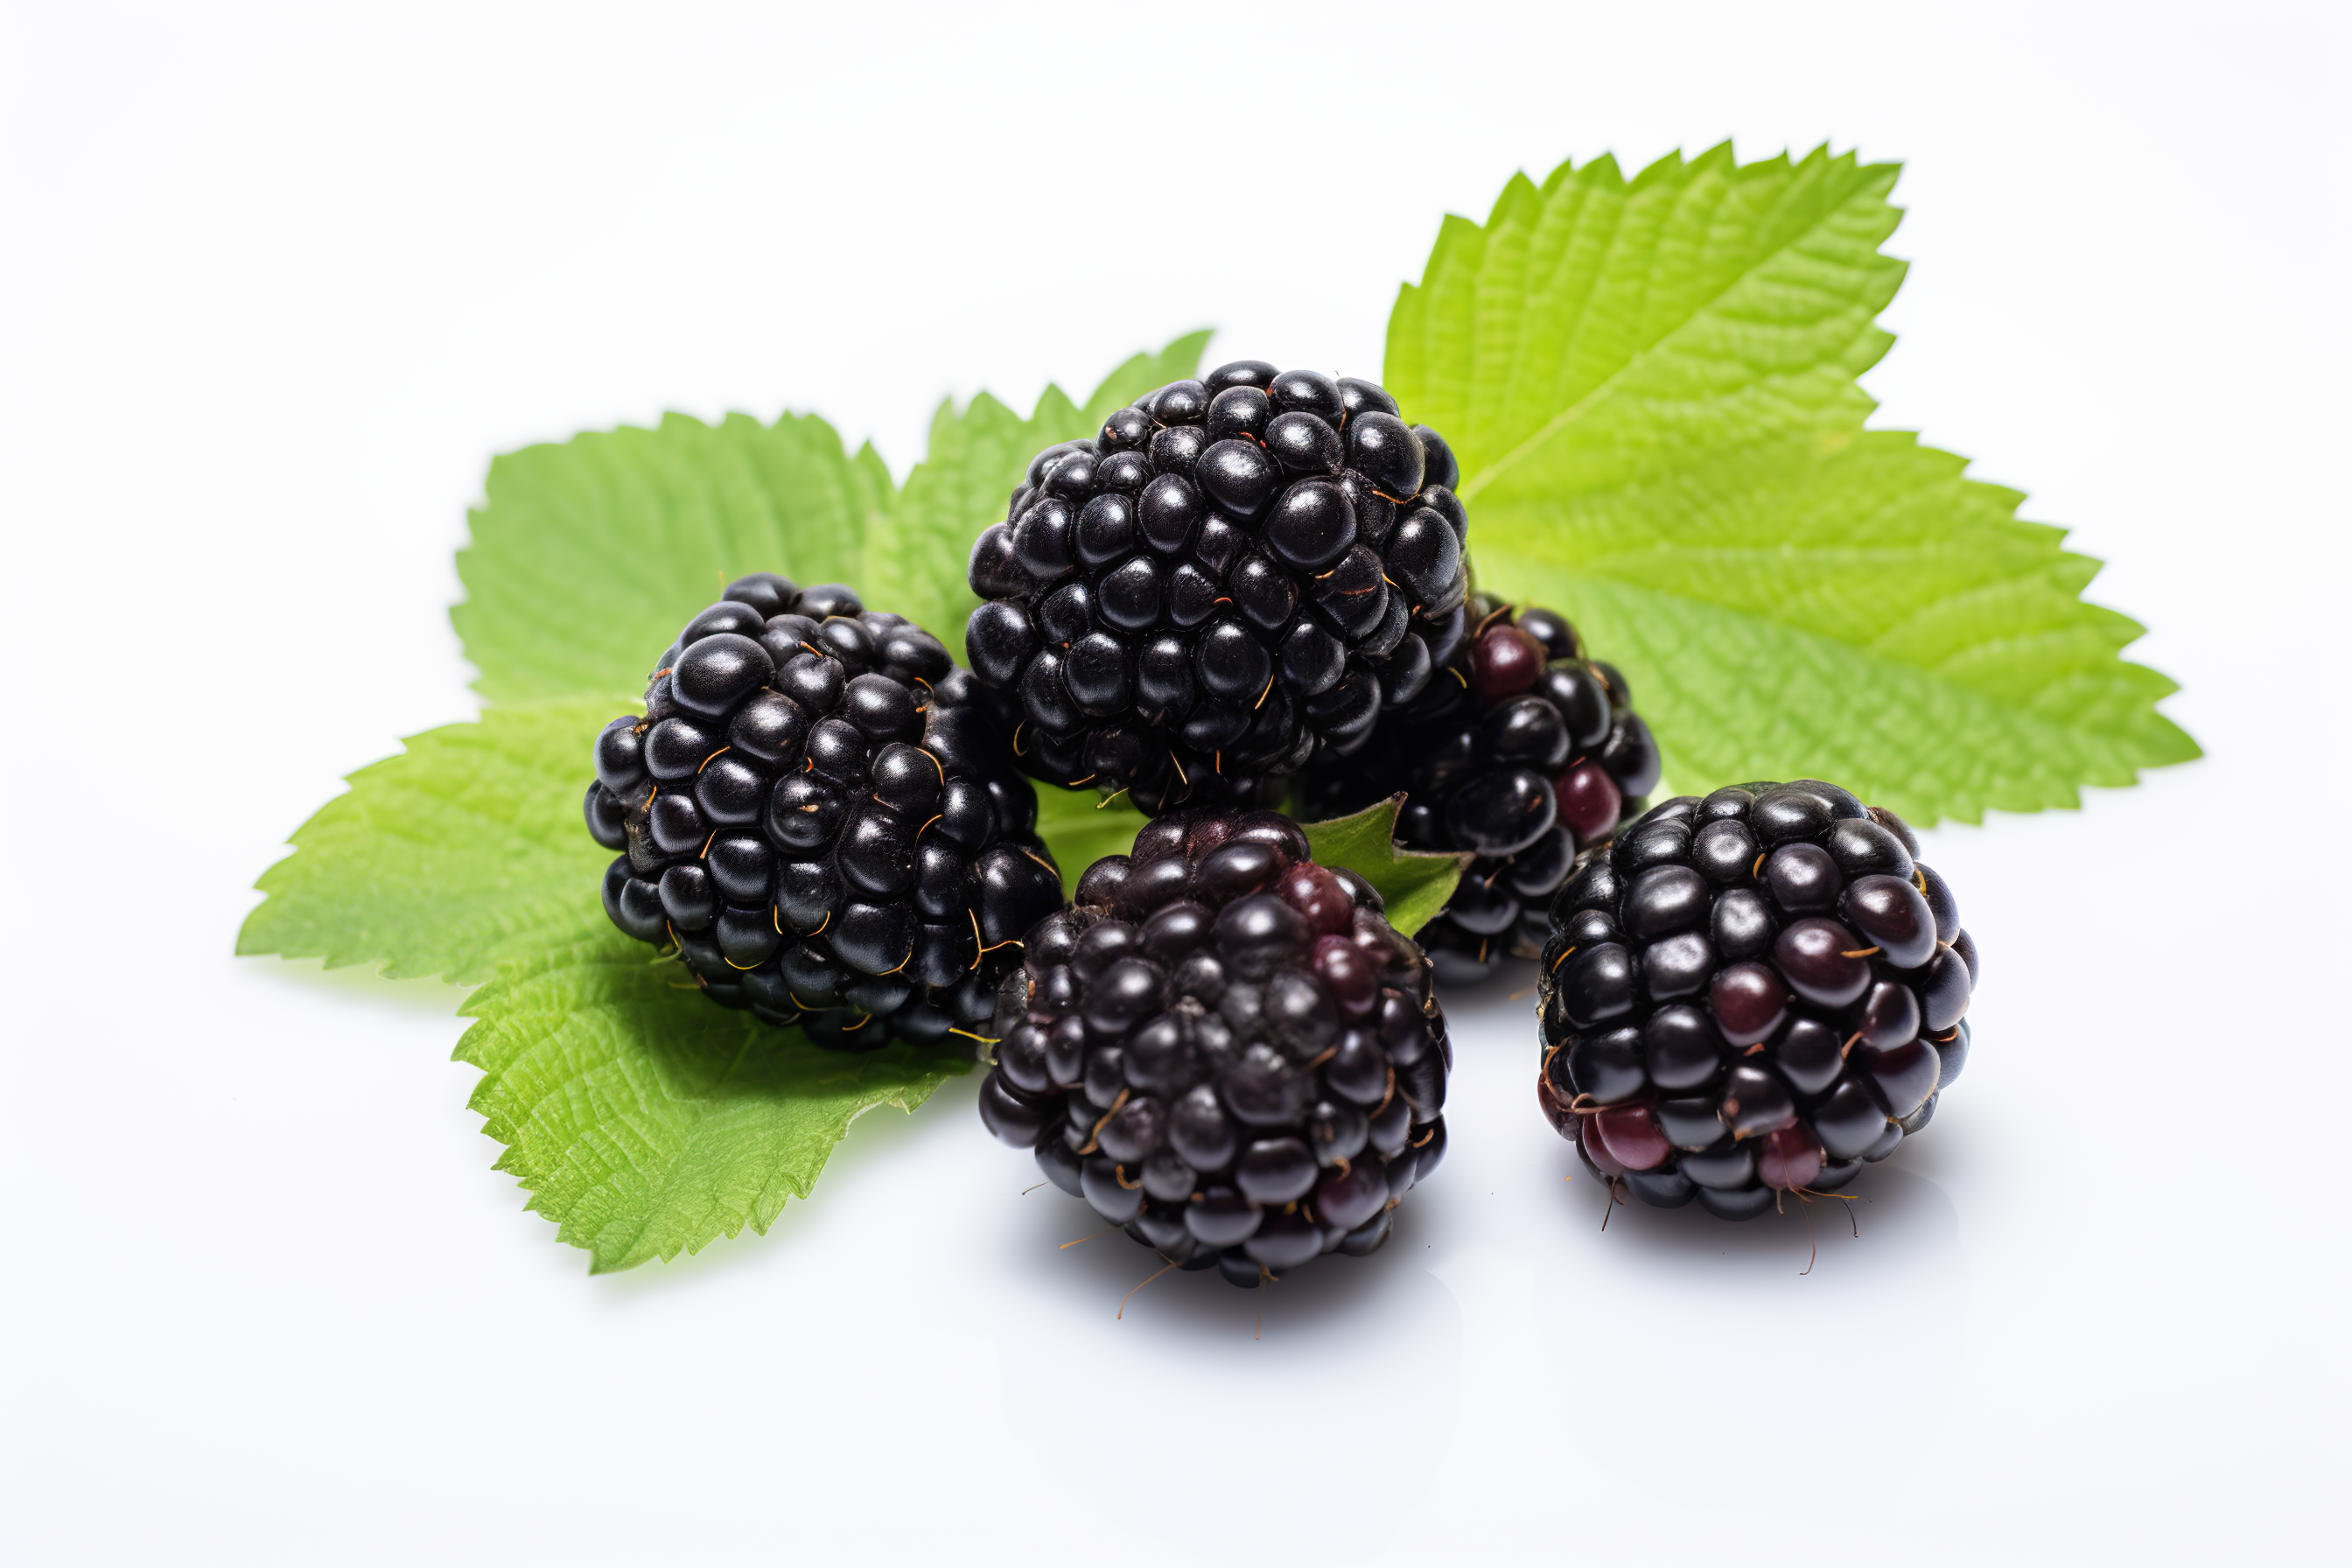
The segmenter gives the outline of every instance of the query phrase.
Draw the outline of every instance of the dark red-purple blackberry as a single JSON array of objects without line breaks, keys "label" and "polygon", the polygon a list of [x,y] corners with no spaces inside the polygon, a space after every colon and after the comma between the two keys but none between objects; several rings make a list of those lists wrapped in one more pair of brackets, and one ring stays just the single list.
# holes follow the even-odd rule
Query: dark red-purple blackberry
[{"label": "dark red-purple blackberry", "polygon": [[708,996],[778,1026],[802,1025],[820,1046],[874,1049],[893,1037],[930,1044],[959,1026],[975,1037],[992,1013],[1002,973],[1017,961],[1019,933],[1063,902],[1060,879],[1035,829],[1036,800],[962,672],[936,637],[900,616],[865,610],[853,591],[755,573],[726,586],[721,600],[698,614],[656,664],[642,714],[616,718],[597,736],[584,816],[598,843],[621,852],[604,876],[604,903],[615,926],[638,940],[675,949]]},{"label": "dark red-purple blackberry", "polygon": [[1053,784],[1126,793],[1147,814],[1183,805],[1268,803],[1278,781],[1316,755],[1345,756],[1367,743],[1381,709],[1412,700],[1461,639],[1468,580],[1454,458],[1435,433],[1404,424],[1392,399],[1375,384],[1239,361],[1162,388],[1112,414],[1097,435],[1039,452],[1012,496],[1005,520],[982,532],[968,563],[971,589],[986,601],[967,626],[968,662],[994,697],[1024,769]]},{"label": "dark red-purple blackberry", "polygon": [[1739,785],[1661,803],[1586,857],[1553,900],[1538,990],[1543,1058],[1537,1092],[1545,1115],[1602,1178],[1660,1207],[1696,1202],[1722,1218],[1749,1218],[1773,1206],[1781,1192],[1832,1192],[1924,1128],[1967,1059],[1978,957],[1948,885],[1917,858],[1918,841],[1900,818],[1832,784],[1812,780]]},{"label": "dark red-purple blackberry", "polygon": [[1548,935],[1547,905],[1581,852],[1602,841],[1643,810],[1660,773],[1658,751],[1643,721],[1633,710],[1626,680],[1612,666],[1590,659],[1567,619],[1540,607],[1517,608],[1483,593],[1469,601],[1472,631],[1417,698],[1381,718],[1370,746],[1340,763],[1311,763],[1301,784],[1307,809],[1316,818],[1343,815],[1402,792],[1396,835],[1408,847],[1475,853],[1445,911],[1416,933],[1442,984],[1466,984],[1492,974],[1505,957],[1535,958]]},{"label": "dark red-purple blackberry", "polygon": [[1217,1266],[1229,1282],[1244,1286],[1335,1249],[1361,1257],[1385,1241],[1395,1205],[1444,1157],[1443,1106],[1452,1049],[1422,952],[1384,920],[1380,894],[1354,873],[1315,865],[1301,828],[1272,812],[1205,808],[1163,815],[1137,835],[1133,853],[1097,860],[1081,879],[1074,908],[1046,917],[1025,936],[1023,967],[1006,976],[994,1016],[995,1065],[981,1090],[982,1119],[1003,1142],[1033,1151],[1045,1175],[1141,1243],[1191,1269]]}]

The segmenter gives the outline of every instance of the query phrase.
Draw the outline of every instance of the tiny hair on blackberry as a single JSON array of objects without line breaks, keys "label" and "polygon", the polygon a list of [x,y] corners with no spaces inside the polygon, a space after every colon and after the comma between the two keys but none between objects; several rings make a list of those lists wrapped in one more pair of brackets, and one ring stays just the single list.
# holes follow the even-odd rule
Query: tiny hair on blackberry
[{"label": "tiny hair on blackberry", "polygon": [[992,1015],[1002,971],[1018,962],[1020,932],[1063,902],[1060,877],[1035,830],[1036,797],[943,644],[904,616],[866,609],[852,589],[754,573],[726,585],[719,600],[695,615],[656,664],[641,713],[614,718],[596,738],[584,815],[596,842],[619,853],[604,878],[604,905],[615,926],[636,940],[675,950],[708,998],[779,1026],[799,1025],[821,1047],[869,1050],[895,1038],[930,1045],[958,1031],[976,1041]]},{"label": "tiny hair on blackberry", "polygon": [[1163,815],[1138,833],[1132,853],[1097,859],[1081,878],[1074,907],[1045,918],[1025,936],[1023,965],[1005,976],[994,1017],[994,1065],[980,1091],[982,1119],[1002,1142],[1030,1151],[1049,1181],[1176,1266],[1217,1269],[1229,1283],[1247,1287],[1331,1251],[1367,1255],[1387,1240],[1397,1203],[1437,1168],[1447,1149],[1443,1109],[1452,1049],[1421,951],[1384,919],[1380,893],[1352,871],[1318,866],[1297,823],[1265,810],[1202,808]]},{"label": "tiny hair on blackberry", "polygon": [[1538,987],[1542,1056],[1536,1089],[1543,1114],[1601,1178],[1659,1207],[1697,1204],[1720,1218],[1748,1219],[1775,1206],[1783,1194],[1832,1193],[1923,1131],[1968,1060],[1979,957],[1949,885],[1920,858],[1917,838],[1898,816],[1821,780],[1743,784],[1660,803],[1586,858],[1553,900]]},{"label": "tiny hair on blackberry", "polygon": [[1160,388],[1110,415],[1096,436],[1047,447],[1034,458],[1004,515],[980,535],[968,562],[969,584],[985,601],[967,624],[968,663],[989,691],[1025,771],[1051,784],[1127,795],[1147,816],[1181,805],[1279,804],[1280,782],[1317,755],[1347,756],[1367,744],[1380,713],[1416,697],[1462,638],[1467,584],[1466,526],[1453,455],[1434,431],[1406,424],[1394,399],[1374,383],[1243,360]]},{"label": "tiny hair on blackberry", "polygon": [[1342,816],[1402,792],[1396,835],[1407,847],[1475,854],[1444,910],[1416,933],[1442,984],[1459,985],[1487,978],[1506,958],[1534,959],[1549,935],[1548,906],[1577,859],[1643,810],[1661,773],[1658,751],[1646,724],[1633,710],[1626,679],[1613,666],[1591,658],[1567,618],[1537,605],[1517,606],[1484,593],[1469,601],[1470,631],[1418,697],[1382,717],[1370,744],[1352,758],[1310,764],[1301,786],[1311,816]]}]

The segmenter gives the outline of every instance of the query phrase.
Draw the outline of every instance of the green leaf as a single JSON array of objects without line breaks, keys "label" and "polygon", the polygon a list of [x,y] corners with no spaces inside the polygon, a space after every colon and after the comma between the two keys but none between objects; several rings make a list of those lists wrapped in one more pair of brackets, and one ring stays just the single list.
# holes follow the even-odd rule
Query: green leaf
[{"label": "green leaf", "polygon": [[1039,808],[1037,832],[1045,838],[1062,874],[1066,896],[1074,897],[1079,878],[1090,864],[1105,856],[1129,853],[1136,834],[1147,820],[1121,798],[1107,802],[1092,789],[1075,790],[1037,784]]},{"label": "green leaf", "polygon": [[979,602],[969,591],[964,570],[975,538],[1003,515],[1032,458],[1045,446],[1094,435],[1108,414],[1152,388],[1193,375],[1211,332],[1202,331],[1179,339],[1156,354],[1136,354],[1112,373],[1080,408],[1056,385],[1048,385],[1027,420],[983,392],[960,410],[948,399],[934,413],[927,458],[912,470],[896,508],[876,531],[867,563],[870,602],[908,616],[938,635],[961,659],[965,622]]},{"label": "green leaf", "polygon": [[877,1103],[912,1110],[947,1078],[968,1070],[964,1052],[893,1045],[868,1054],[834,1053],[696,996],[689,972],[611,929],[599,902],[599,880],[612,857],[589,839],[580,819],[590,737],[615,710],[609,700],[579,699],[490,710],[482,720],[413,736],[404,754],[363,769],[295,836],[296,853],[263,875],[268,899],[245,923],[239,952],[323,957],[330,966],[376,962],[390,974],[487,981],[463,1008],[475,1019],[456,1054],[486,1072],[471,1103],[507,1150],[498,1167],[519,1177],[566,1240],[591,1251],[595,1270],[620,1268],[770,1224],[789,1194],[805,1195],[852,1118]]},{"label": "green leaf", "polygon": [[1403,797],[1397,795],[1348,816],[1303,825],[1317,864],[1349,868],[1371,883],[1383,896],[1386,918],[1396,930],[1411,936],[1444,910],[1473,855],[1406,851],[1396,843],[1393,826]]},{"label": "green leaf", "polygon": [[730,579],[751,571],[776,571],[803,583],[845,581],[871,605],[911,616],[961,654],[964,621],[974,605],[964,574],[972,539],[999,515],[1031,456],[1045,446],[1094,433],[1109,412],[1155,386],[1192,374],[1210,333],[1202,331],[1124,363],[1080,408],[1052,385],[1025,421],[983,392],[961,411],[944,402],[934,419],[930,450],[900,494],[870,444],[849,455],[836,431],[817,416],[787,414],[770,425],[736,414],[715,426],[672,413],[652,430],[623,426],[496,458],[457,567],[469,596],[451,613],[485,697],[506,703],[586,692],[642,692],[651,664],[680,626]]},{"label": "green leaf", "polygon": [[1796,165],[1784,158],[1739,168],[1726,144],[1688,163],[1671,154],[1627,183],[1612,159],[1557,169],[1540,190],[1522,175],[1509,183],[1485,227],[1448,216],[1420,287],[1405,286],[1390,321],[1385,384],[1412,416],[1443,431],[1463,466],[1465,503],[1517,473],[1538,489],[1570,476],[1675,468],[1691,449],[1752,441],[1774,430],[1861,423],[1873,405],[1853,380],[1893,342],[1874,321],[1901,282],[1903,265],[1877,252],[1900,216],[1885,201],[1898,171],[1818,152]]},{"label": "green leaf", "polygon": [[1943,815],[1976,821],[1987,806],[2018,811],[2076,805],[2078,784],[2129,785],[2138,767],[2195,757],[2195,743],[2153,709],[2174,683],[2117,656],[2143,629],[2126,617],[2078,600],[2098,563],[2059,549],[2060,532],[2015,520],[2016,494],[1962,479],[1963,461],[1894,432],[1861,432],[1738,452],[1681,477],[1672,496],[1642,497],[1612,516],[1529,510],[1529,526],[1481,544],[1481,567],[1512,594],[1561,607],[1597,651],[1622,665],[1685,788],[1759,777],[1826,777],[1925,824]]},{"label": "green leaf", "polygon": [[[1394,841],[1394,823],[1402,797],[1391,797],[1349,816],[1303,825],[1318,863],[1356,870],[1382,893],[1391,923],[1409,935],[1443,910],[1471,856],[1406,851]],[[1079,878],[1093,861],[1105,856],[1129,853],[1146,818],[1123,802],[1103,803],[1094,792],[1040,785],[1038,831],[1047,841],[1061,869],[1066,893],[1074,897]]]},{"label": "green leaf", "polygon": [[578,699],[492,710],[479,722],[451,725],[408,738],[405,752],[351,774],[350,791],[323,805],[293,837],[296,853],[268,868],[257,884],[268,897],[246,921],[236,945],[238,953],[321,957],[329,967],[376,962],[392,977],[439,975],[462,984],[485,979],[503,959],[535,954],[574,939],[589,918],[603,921],[597,882],[612,856],[589,839],[581,816],[593,737],[623,706],[616,700]]},{"label": "green leaf", "polygon": [[777,1030],[695,995],[679,964],[649,960],[648,950],[609,928],[526,960],[514,961],[469,997],[463,1012],[475,1018],[455,1054],[485,1073],[469,1103],[508,1151],[497,1163],[533,1194],[529,1206],[558,1222],[560,1238],[591,1252],[593,1273],[625,1268],[751,1229],[763,1234],[790,1196],[806,1197],[832,1149],[861,1112],[884,1103],[909,1112],[971,1063],[964,1053],[895,1043],[867,1054],[821,1050],[799,1030]]},{"label": "green leaf", "polygon": [[525,448],[493,459],[481,507],[470,514],[473,542],[457,559],[468,598],[451,612],[484,697],[505,703],[591,692],[641,692],[656,658],[688,618],[713,600],[728,580],[752,571],[777,571],[803,583],[863,581],[869,532],[896,500],[888,472],[869,444],[851,457],[832,427],[816,416],[786,415],[769,426],[738,414],[715,426],[672,413],[654,430],[628,427]]},{"label": "green leaf", "polygon": [[1853,381],[1893,341],[1874,321],[1903,274],[1879,249],[1900,216],[1887,200],[1896,170],[1825,153],[1739,166],[1725,146],[1690,162],[1670,156],[1627,182],[1611,160],[1558,169],[1541,187],[1515,178],[1484,226],[1449,216],[1421,285],[1402,289],[1390,326],[1386,384],[1412,416],[1443,431],[1460,460],[1481,587],[1569,613],[1596,654],[1622,667],[1677,783],[1692,789],[1755,777],[1826,776],[1920,820],[2076,804],[2078,785],[2131,784],[2138,768],[2193,758],[2196,744],[2153,709],[2173,683],[2118,656],[2142,628],[2079,597],[2098,563],[2062,550],[2062,531],[2017,520],[2018,494],[1964,479],[1964,460],[1862,425],[1875,405]]},{"label": "green leaf", "polygon": [[[898,493],[870,446],[851,456],[824,420],[789,414],[770,426],[736,415],[714,426],[674,414],[654,429],[620,428],[497,458],[458,567],[470,596],[452,615],[493,707],[482,720],[411,737],[403,754],[366,768],[294,835],[295,852],[260,878],[266,899],[241,928],[236,949],[477,983],[458,1057],[485,1070],[473,1104],[508,1150],[500,1161],[600,1271],[672,1256],[772,1222],[789,1195],[805,1195],[852,1119],[877,1103],[911,1110],[970,1061],[961,1053],[892,1045],[870,1054],[834,1054],[694,995],[687,971],[610,930],[597,889],[610,856],[589,839],[580,818],[593,736],[614,713],[635,710],[648,667],[679,626],[732,577],[758,569],[856,584],[869,603],[911,614],[961,646],[964,557],[983,516],[957,521],[951,494],[1009,488],[1034,447],[1088,432],[1139,393],[1192,373],[1205,332],[1119,367],[1081,411],[1052,387],[1025,423],[985,397],[939,422],[946,449],[923,468],[929,510],[900,517]],[[1048,827],[1082,871],[1094,841],[1131,841],[1136,814],[1115,806],[1080,823],[1050,789]]]}]

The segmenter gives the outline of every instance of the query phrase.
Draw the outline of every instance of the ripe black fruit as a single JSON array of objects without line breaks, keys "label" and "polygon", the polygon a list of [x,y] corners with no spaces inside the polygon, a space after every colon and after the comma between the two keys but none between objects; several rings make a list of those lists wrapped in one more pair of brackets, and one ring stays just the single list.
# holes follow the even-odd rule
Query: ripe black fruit
[{"label": "ripe black fruit", "polygon": [[1238,362],[1157,391],[1109,416],[1097,436],[1038,453],[1006,512],[975,544],[968,570],[972,589],[989,601],[967,624],[968,661],[996,703],[1024,769],[1052,783],[1127,792],[1142,809],[1260,800],[1312,756],[1346,757],[1366,745],[1380,710],[1412,700],[1461,636],[1467,582],[1462,507],[1448,489],[1454,460],[1434,434],[1405,426],[1390,397],[1373,384]]},{"label": "ripe black fruit", "polygon": [[802,1024],[821,1046],[873,1049],[895,1036],[933,1043],[958,1026],[977,1035],[1020,931],[1062,902],[1059,878],[1034,831],[1035,797],[976,702],[977,688],[934,637],[898,616],[866,611],[851,590],[757,574],[728,585],[721,601],[693,617],[652,680],[646,716],[617,718],[597,736],[584,813],[592,836],[619,855],[604,879],[607,913],[631,937],[676,949],[707,995],[778,1026]]},{"label": "ripe black fruit", "polygon": [[1749,1218],[1771,1206],[1779,1191],[1834,1191],[1926,1125],[1939,1095],[1965,1065],[1975,952],[1947,883],[1916,859],[1916,841],[1899,818],[1821,781],[1748,784],[1664,802],[1620,832],[1612,847],[1589,852],[1553,900],[1538,993],[1544,1056],[1537,1089],[1544,1113],[1601,1176],[1663,1207],[1696,1201],[1723,1218]]},{"label": "ripe black fruit", "polygon": [[[1608,838],[1621,821],[1639,813],[1658,775],[1656,751],[1615,669],[1584,658],[1575,632],[1562,616],[1537,606],[1517,610],[1483,594],[1470,601],[1470,635],[1442,655],[1442,667],[1380,722],[1369,748],[1341,762],[1310,763],[1304,784],[1307,803],[1316,816],[1341,816],[1402,791],[1398,837],[1412,847],[1473,851],[1476,856],[1445,911],[1418,937],[1443,984],[1464,984],[1489,975],[1505,956],[1533,957],[1546,940],[1545,905],[1581,850]],[[1756,850],[1734,866],[1732,855],[1752,840],[1744,824],[1728,823],[1691,863],[1708,875],[1745,875]],[[1677,858],[1689,849],[1689,829],[1677,823],[1679,837],[1654,847]],[[1409,547],[1417,537],[1401,524],[1395,539]]]},{"label": "ripe black fruit", "polygon": [[1314,865],[1297,825],[1273,813],[1202,809],[1164,815],[1138,835],[1133,854],[1097,860],[1081,879],[1076,907],[1047,917],[1025,935],[1023,969],[1008,976],[997,1000],[995,1067],[980,1092],[982,1118],[1003,1141],[1032,1150],[1047,1177],[1171,1262],[1219,1270],[1240,1286],[1336,1249],[1362,1256],[1385,1241],[1397,1201],[1444,1158],[1443,1105],[1452,1052],[1421,951],[1383,920],[1379,894],[1355,875]]}]

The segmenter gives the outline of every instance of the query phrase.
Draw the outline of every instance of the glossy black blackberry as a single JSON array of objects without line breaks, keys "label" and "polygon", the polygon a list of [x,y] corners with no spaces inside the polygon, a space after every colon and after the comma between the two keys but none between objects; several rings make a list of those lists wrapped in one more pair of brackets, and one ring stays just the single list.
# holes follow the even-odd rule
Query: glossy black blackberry
[{"label": "glossy black blackberry", "polygon": [[1007,976],[995,1011],[996,1065],[981,1089],[982,1118],[1003,1142],[1032,1150],[1048,1178],[1140,1242],[1189,1268],[1218,1267],[1230,1283],[1246,1285],[1332,1250],[1366,1255],[1386,1240],[1395,1204],[1441,1163],[1447,1144],[1442,1110],[1452,1051],[1421,951],[1383,919],[1380,894],[1351,872],[1317,867],[1297,825],[1269,812],[1201,810],[1165,815],[1138,834],[1133,854],[1098,859],[1081,879],[1075,908],[1045,919],[1026,936],[1024,968]]},{"label": "glossy black blackberry", "polygon": [[1063,902],[1060,879],[1034,830],[1036,797],[943,645],[905,617],[865,610],[852,590],[756,574],[727,585],[722,598],[696,616],[657,663],[642,715],[618,717],[597,736],[584,815],[598,843],[621,852],[604,879],[604,908],[616,926],[639,941],[675,947],[709,996],[778,1026],[802,1025],[820,1046],[872,1049],[895,1036],[929,1044],[959,1026],[979,1038],[1021,931]]},{"label": "glossy black blackberry", "polygon": [[1001,521],[982,532],[969,560],[970,586],[987,602],[967,626],[969,665],[997,699],[1023,766],[1039,779],[1128,794],[1148,814],[1176,805],[1260,801],[1313,754],[1347,755],[1366,743],[1380,709],[1411,700],[1461,638],[1467,583],[1465,510],[1454,493],[1455,461],[1435,433],[1404,424],[1391,397],[1370,383],[1242,361],[1160,389],[1110,416],[1097,435],[1038,453]]},{"label": "glossy black blackberry", "polygon": [[1370,746],[1342,763],[1311,765],[1302,784],[1309,815],[1318,818],[1349,813],[1402,791],[1397,836],[1409,847],[1475,853],[1445,911],[1416,933],[1442,984],[1469,984],[1491,974],[1505,957],[1535,958],[1549,933],[1547,906],[1581,851],[1600,843],[1644,808],[1661,773],[1657,750],[1646,724],[1631,708],[1627,681],[1612,666],[1589,659],[1568,620],[1538,606],[1518,609],[1483,594],[1470,601],[1472,632],[1417,699],[1381,719]]},{"label": "glossy black blackberry", "polygon": [[1820,781],[1742,785],[1661,803],[1585,860],[1554,900],[1538,989],[1543,1058],[1537,1090],[1544,1113],[1599,1174],[1661,1207],[1694,1200],[1722,1218],[1753,1218],[1788,1191],[1833,1191],[1927,1125],[1942,1089],[1960,1075],[1970,1044],[1967,1010],[1979,963],[1948,885],[1917,858],[1918,842],[1899,817]]}]

